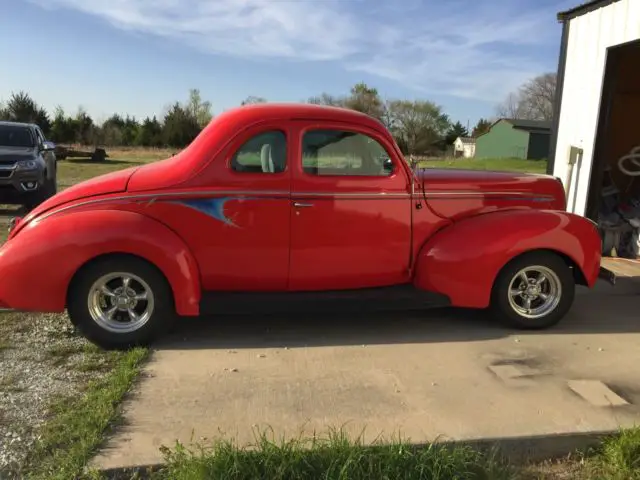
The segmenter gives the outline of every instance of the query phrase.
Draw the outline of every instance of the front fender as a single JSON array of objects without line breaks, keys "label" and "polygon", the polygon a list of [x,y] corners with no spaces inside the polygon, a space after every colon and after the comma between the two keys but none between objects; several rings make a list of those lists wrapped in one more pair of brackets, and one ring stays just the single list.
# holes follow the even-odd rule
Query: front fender
[{"label": "front fender", "polygon": [[66,305],[67,290],[71,280],[80,267],[93,258],[104,254],[121,253],[136,255],[149,261],[163,272],[173,291],[177,313],[181,315],[198,315],[201,294],[200,275],[197,263],[187,246],[177,234],[160,222],[138,213],[121,210],[85,210],[52,215],[42,220],[36,219],[24,226],[18,234],[4,244],[0,250],[0,301],[7,307],[20,310],[44,312],[62,312]]},{"label": "front fender", "polygon": [[595,226],[588,219],[563,211],[533,210],[514,210],[484,214],[464,219],[441,230],[423,245],[417,258],[414,283],[417,287],[447,295],[454,306],[477,308],[488,307],[494,281],[502,268],[513,258],[528,251],[544,249],[554,251],[570,259],[579,268],[589,287],[594,285],[598,277],[601,255],[601,239]]}]

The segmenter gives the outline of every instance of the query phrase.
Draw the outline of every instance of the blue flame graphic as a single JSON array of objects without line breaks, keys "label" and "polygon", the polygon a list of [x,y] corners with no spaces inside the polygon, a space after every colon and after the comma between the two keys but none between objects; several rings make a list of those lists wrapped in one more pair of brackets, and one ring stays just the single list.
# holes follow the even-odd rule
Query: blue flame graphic
[{"label": "blue flame graphic", "polygon": [[224,207],[227,201],[235,199],[232,197],[216,197],[218,198],[196,199],[182,200],[175,202],[193,209],[205,214],[229,226],[237,227],[237,225],[229,218],[224,214]]}]

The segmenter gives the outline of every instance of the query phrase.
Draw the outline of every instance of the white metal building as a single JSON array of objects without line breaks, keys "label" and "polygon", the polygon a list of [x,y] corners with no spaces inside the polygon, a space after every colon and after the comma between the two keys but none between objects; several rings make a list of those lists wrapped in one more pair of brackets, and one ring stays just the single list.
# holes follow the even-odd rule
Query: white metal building
[{"label": "white metal building", "polygon": [[640,0],[594,0],[557,15],[563,28],[558,69],[554,122],[552,133],[548,172],[561,179],[567,193],[567,210],[597,221],[602,238],[602,271],[612,279],[619,277],[640,277]]},{"label": "white metal building", "polygon": [[[630,178],[621,174],[616,165],[618,159],[640,143],[640,0],[595,0],[558,14],[559,21],[563,23],[563,29],[557,80],[556,112],[551,140],[551,151],[548,172],[562,179],[568,194],[568,210],[597,220],[600,188],[606,168],[612,167],[612,174],[625,188]],[[572,169],[569,164],[575,161]],[[636,183],[640,187],[640,178]]]}]

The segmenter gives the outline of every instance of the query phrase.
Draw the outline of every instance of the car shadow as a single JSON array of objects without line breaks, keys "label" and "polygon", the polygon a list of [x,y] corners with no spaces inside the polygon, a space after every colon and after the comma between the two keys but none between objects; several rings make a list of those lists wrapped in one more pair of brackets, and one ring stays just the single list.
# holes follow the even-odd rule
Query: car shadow
[{"label": "car shadow", "polygon": [[640,304],[640,287],[620,288],[600,285],[596,291],[587,292],[581,287],[572,310],[560,323],[551,329],[542,331],[526,331],[511,329],[500,325],[488,311],[450,308],[416,311],[368,312],[364,310],[353,314],[346,314],[339,311],[329,314],[306,312],[289,313],[284,315],[269,314],[255,315],[226,315],[180,319],[171,334],[156,343],[154,347],[161,350],[184,349],[221,349],[306,347],[457,342],[469,342],[500,339],[512,336],[545,335],[640,333],[640,319],[636,313]]}]

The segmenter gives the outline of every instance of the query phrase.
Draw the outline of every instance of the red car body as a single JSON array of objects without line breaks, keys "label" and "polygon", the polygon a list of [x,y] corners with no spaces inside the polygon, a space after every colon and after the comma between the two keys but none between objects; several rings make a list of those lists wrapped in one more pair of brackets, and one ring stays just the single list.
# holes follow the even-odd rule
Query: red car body
[{"label": "red car body", "polygon": [[[344,109],[306,105],[267,104],[242,107],[217,116],[188,147],[169,159],[97,177],[62,191],[17,221],[0,252],[0,307],[37,312],[63,312],[68,304],[75,275],[94,260],[114,255],[131,255],[150,263],[162,273],[171,289],[175,311],[180,316],[195,316],[204,312],[226,293],[260,295],[331,292],[372,292],[405,286],[433,295],[434,304],[478,308],[490,306],[495,281],[506,264],[530,252],[552,252],[566,263],[577,283],[593,286],[600,268],[600,236],[590,220],[566,212],[563,186],[557,179],[544,175],[498,172],[426,169],[413,172],[389,132],[380,122],[366,115]],[[312,174],[303,165],[303,135],[313,131],[350,132],[383,149],[391,163],[386,175],[344,174],[329,169],[327,174]],[[236,151],[257,135],[272,131],[282,132],[287,141],[282,153],[287,161],[282,171],[238,171]]]}]

